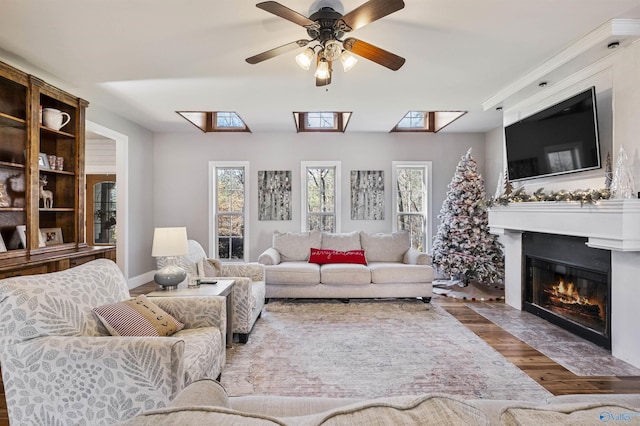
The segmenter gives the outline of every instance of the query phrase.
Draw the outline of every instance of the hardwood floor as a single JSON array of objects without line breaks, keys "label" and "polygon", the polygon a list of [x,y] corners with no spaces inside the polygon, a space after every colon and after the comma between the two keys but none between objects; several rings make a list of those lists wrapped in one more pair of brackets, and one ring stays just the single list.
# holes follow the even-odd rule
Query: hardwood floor
[{"label": "hardwood floor", "polygon": [[[444,309],[534,380],[554,395],[577,394],[599,394],[640,393],[640,376],[578,376],[512,335],[466,306],[465,303],[503,303],[501,302],[473,302],[457,300],[436,295],[432,300]],[[9,426],[4,388],[0,377],[0,426]],[[131,296],[145,294],[156,289],[156,284],[152,282],[131,290]]]},{"label": "hardwood floor", "polygon": [[526,374],[554,395],[577,394],[604,394],[627,393],[640,393],[640,376],[578,376],[477,313],[461,302],[444,298],[438,298],[432,303],[437,303],[453,316]]}]

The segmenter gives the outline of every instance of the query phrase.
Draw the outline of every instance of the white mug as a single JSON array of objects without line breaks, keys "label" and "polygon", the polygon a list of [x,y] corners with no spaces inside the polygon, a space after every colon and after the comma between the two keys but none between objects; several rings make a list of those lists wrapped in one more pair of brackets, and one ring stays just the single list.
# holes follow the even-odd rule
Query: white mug
[{"label": "white mug", "polygon": [[68,113],[52,108],[43,108],[43,122],[46,127],[51,128],[55,130],[59,130],[69,122],[71,117]]}]

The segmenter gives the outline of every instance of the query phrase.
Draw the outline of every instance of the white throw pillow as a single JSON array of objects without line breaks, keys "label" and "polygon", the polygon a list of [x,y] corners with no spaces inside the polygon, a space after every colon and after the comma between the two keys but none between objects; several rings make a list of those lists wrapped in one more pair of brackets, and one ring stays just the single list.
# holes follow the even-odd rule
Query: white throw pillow
[{"label": "white throw pillow", "polygon": [[365,255],[368,262],[403,262],[404,255],[410,247],[410,234],[406,231],[401,231],[388,234],[369,234],[363,231],[360,234],[362,247],[365,251]]},{"label": "white throw pillow", "polygon": [[314,247],[330,250],[344,251],[359,250],[363,248],[361,246],[360,235],[358,231],[347,233],[334,233],[322,232],[322,242],[321,247]]},{"label": "white throw pillow", "polygon": [[281,233],[276,231],[273,235],[273,246],[280,254],[282,258],[281,261],[304,261],[308,260],[311,247],[319,248],[321,243],[321,234],[319,231],[315,231],[300,233]]}]

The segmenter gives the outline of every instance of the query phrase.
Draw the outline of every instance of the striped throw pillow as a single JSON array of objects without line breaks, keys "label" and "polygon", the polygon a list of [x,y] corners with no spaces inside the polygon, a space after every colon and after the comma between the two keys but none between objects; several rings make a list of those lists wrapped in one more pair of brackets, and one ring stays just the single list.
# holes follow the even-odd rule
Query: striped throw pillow
[{"label": "striped throw pillow", "polygon": [[113,336],[168,336],[184,328],[184,324],[180,322],[148,299],[144,294],[134,299],[117,303],[100,306],[93,309],[103,324]]}]

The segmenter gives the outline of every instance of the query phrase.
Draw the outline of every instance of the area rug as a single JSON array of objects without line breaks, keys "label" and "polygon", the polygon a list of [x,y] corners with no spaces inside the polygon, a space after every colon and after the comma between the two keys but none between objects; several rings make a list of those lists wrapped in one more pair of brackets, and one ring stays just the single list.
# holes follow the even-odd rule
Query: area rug
[{"label": "area rug", "polygon": [[412,300],[380,300],[352,301],[348,304],[337,301],[277,301],[265,305],[262,316],[256,323],[246,345],[236,344],[227,353],[227,362],[221,381],[231,396],[252,394],[368,398],[437,392],[468,398],[541,400],[552,395],[526,375],[440,307]]}]

